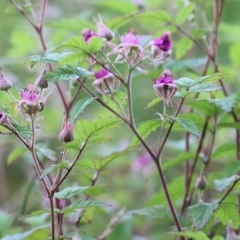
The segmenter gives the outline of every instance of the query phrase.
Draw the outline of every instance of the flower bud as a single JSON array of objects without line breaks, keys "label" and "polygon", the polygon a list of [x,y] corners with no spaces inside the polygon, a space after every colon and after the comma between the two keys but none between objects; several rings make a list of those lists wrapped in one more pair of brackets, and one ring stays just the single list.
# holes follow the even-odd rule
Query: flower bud
[{"label": "flower bud", "polygon": [[203,173],[204,172],[201,172],[195,183],[195,188],[201,190],[205,190],[207,187],[207,181]]},{"label": "flower bud", "polygon": [[0,90],[5,91],[6,91],[12,87],[12,84],[10,80],[6,78],[6,77],[3,71],[3,68],[1,68],[0,79]]},{"label": "flower bud", "polygon": [[99,21],[97,23],[98,29],[98,33],[97,31],[98,36],[99,36],[106,39],[108,41],[112,40],[113,36],[114,38],[114,33],[104,24],[100,16],[99,17]]},{"label": "flower bud", "polygon": [[64,122],[59,135],[59,139],[63,142],[67,143],[73,141],[74,137],[73,126],[71,122],[67,121],[66,123],[66,121]]},{"label": "flower bud", "polygon": [[11,125],[9,120],[8,119],[7,115],[4,113],[0,111],[0,124],[7,125]]},{"label": "flower bud", "polygon": [[48,86],[48,82],[44,77],[46,74],[46,69],[44,68],[41,74],[37,79],[35,82],[35,85],[42,89],[47,88]]}]

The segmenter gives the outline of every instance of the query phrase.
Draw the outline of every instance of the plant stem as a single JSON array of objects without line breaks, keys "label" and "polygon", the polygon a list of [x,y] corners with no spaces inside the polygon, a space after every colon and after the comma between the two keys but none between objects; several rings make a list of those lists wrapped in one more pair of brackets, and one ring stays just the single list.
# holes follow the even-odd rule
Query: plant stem
[{"label": "plant stem", "polygon": [[54,209],[54,205],[53,196],[53,192],[50,192],[52,193],[48,195],[49,199],[50,206],[51,222],[51,240],[55,240],[55,224]]}]

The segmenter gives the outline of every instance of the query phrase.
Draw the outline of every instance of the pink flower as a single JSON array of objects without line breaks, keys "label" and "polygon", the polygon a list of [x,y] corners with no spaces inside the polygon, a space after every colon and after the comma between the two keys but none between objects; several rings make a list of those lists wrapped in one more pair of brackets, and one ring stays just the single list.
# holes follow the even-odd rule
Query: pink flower
[{"label": "pink flower", "polygon": [[98,36],[98,34],[92,30],[90,30],[86,28],[84,30],[83,28],[82,35],[83,37],[85,42],[88,43],[91,38],[94,37]]},{"label": "pink flower", "polygon": [[158,97],[162,98],[166,103],[168,105],[170,101],[176,92],[178,88],[174,80],[172,79],[170,71],[166,70],[165,70],[161,76],[156,80],[156,84],[153,85],[153,87]]},{"label": "pink flower", "polygon": [[114,90],[115,80],[114,76],[107,68],[105,68],[100,69],[97,73],[96,71],[95,76],[96,80],[95,80],[92,85],[96,88],[97,91],[104,95],[105,93],[104,87],[107,90],[113,92]]},{"label": "pink flower", "polygon": [[123,57],[126,58],[128,58],[131,53],[135,51],[136,55],[135,61],[142,55],[143,49],[140,44],[141,38],[139,35],[135,35],[134,32],[134,30],[130,30],[129,32],[124,35],[120,37],[121,43],[118,47],[118,52],[119,54],[116,60],[117,61]]},{"label": "pink flower", "polygon": [[73,126],[71,122],[67,121],[66,120],[63,124],[63,125],[60,131],[59,138],[61,141],[67,143],[73,141],[74,137]]},{"label": "pink flower", "polygon": [[0,90],[5,91],[6,91],[12,87],[12,84],[10,80],[6,78],[5,74],[4,73],[2,68],[1,67],[0,80]]},{"label": "pink flower", "polygon": [[101,37],[107,39],[105,40],[110,41],[114,36],[113,32],[104,24],[100,16],[99,17],[99,21],[95,23],[97,23],[98,30],[97,35]]},{"label": "pink flower", "polygon": [[33,85],[28,85],[27,88],[21,89],[21,92],[22,100],[19,101],[16,108],[18,109],[16,110],[23,110],[27,113],[31,115],[32,114],[42,111],[46,101],[46,99],[41,97],[38,91],[35,90],[35,86]]},{"label": "pink flower", "polygon": [[168,56],[170,56],[172,52],[171,47],[172,49],[172,43],[170,38],[170,34],[169,32],[165,32],[161,37],[157,38],[150,42],[151,47],[152,57],[156,60],[154,61],[158,62],[165,60]]}]

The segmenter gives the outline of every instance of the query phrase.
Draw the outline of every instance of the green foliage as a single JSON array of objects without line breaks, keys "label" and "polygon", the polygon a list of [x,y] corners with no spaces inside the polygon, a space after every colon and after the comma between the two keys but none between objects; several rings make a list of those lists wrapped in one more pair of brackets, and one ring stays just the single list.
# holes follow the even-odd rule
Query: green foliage
[{"label": "green foliage", "polygon": [[76,236],[80,236],[81,238],[81,240],[97,240],[84,232],[80,231],[81,232],[74,232],[62,235],[59,237],[55,239],[58,240],[62,240],[63,238],[66,239],[71,239]]},{"label": "green foliage", "polygon": [[15,148],[9,155],[7,161],[8,164],[10,164],[17,159],[22,156],[23,156],[23,155],[27,150],[26,148],[18,147],[20,148]]},{"label": "green foliage", "polygon": [[192,40],[188,39],[190,38],[184,37],[180,39],[176,45],[175,49],[176,53],[176,59],[178,60],[180,59],[192,48],[193,44]]},{"label": "green foliage", "polygon": [[64,145],[64,148],[80,149],[82,143],[87,144],[104,141],[110,140],[110,138],[105,132],[111,129],[118,128],[119,128],[122,122],[123,121],[117,118],[97,118],[90,121],[83,119],[77,121],[75,125],[75,140],[71,142]]},{"label": "green foliage", "polygon": [[67,206],[63,209],[61,211],[62,214],[69,214],[74,212],[80,209],[84,209],[90,207],[110,207],[111,205],[104,202],[91,200],[80,200],[82,201],[77,201],[72,204],[71,204]]},{"label": "green foliage", "polygon": [[184,118],[174,118],[179,125],[189,132],[197,136],[198,137],[200,137],[200,133],[201,133],[199,129],[195,123],[195,122],[190,119]]},{"label": "green foliage", "polygon": [[167,11],[159,10],[158,11],[148,12],[144,12],[139,14],[137,17],[143,18],[149,20],[149,19],[152,20],[166,22],[171,22],[172,17],[171,16]]},{"label": "green foliage", "polygon": [[18,234],[10,235],[3,237],[2,240],[32,240],[30,239],[38,240],[47,239],[49,232],[49,227],[36,227],[38,228],[33,228],[32,230]]},{"label": "green foliage", "polygon": [[202,229],[208,222],[212,217],[213,216],[213,212],[218,208],[218,200],[215,201],[211,203],[201,203],[194,205],[190,206],[187,211],[187,216],[190,217],[193,224],[196,229]]},{"label": "green foliage", "polygon": [[54,82],[67,81],[81,79],[92,75],[94,74],[82,68],[73,66],[63,66],[65,67],[56,68],[53,72],[49,72],[43,77],[50,82]]},{"label": "green foliage", "polygon": [[41,178],[42,178],[51,172],[51,171],[61,169],[69,169],[71,165],[69,162],[65,161],[64,161],[62,162],[61,162],[55,165],[51,165],[53,166],[47,168],[42,171],[42,173]]},{"label": "green foliage", "polygon": [[21,136],[27,139],[29,139],[31,135],[30,130],[29,128],[16,123],[11,122],[12,125],[15,132]]},{"label": "green foliage", "polygon": [[[154,131],[161,126],[161,120],[159,119],[152,119],[154,120],[149,120],[142,123],[140,125],[138,129],[138,131],[142,138],[145,139],[149,136],[150,133]],[[139,139],[135,136],[134,136],[129,146],[129,147],[133,147],[139,144],[140,143]]]},{"label": "green foliage", "polygon": [[180,233],[178,232],[170,233],[178,236],[182,236],[190,238],[194,240],[210,240],[204,232],[198,231],[196,232],[186,232]]},{"label": "green foliage", "polygon": [[232,176],[227,178],[219,179],[218,179],[214,181],[215,187],[217,191],[223,191],[227,188],[234,182],[238,180],[239,180],[239,176],[235,175]]},{"label": "green foliage", "polygon": [[76,121],[79,116],[84,110],[87,106],[89,106],[94,99],[95,98],[90,97],[90,98],[88,97],[86,98],[84,98],[75,103],[73,107],[70,112],[70,121],[72,122]]},{"label": "green foliage", "polygon": [[179,11],[176,17],[176,24],[178,25],[182,25],[193,11],[195,7],[195,5],[196,4],[192,3],[183,8]]},{"label": "green foliage", "polygon": [[238,208],[236,205],[237,204],[226,202],[222,202],[219,207],[214,213],[214,217],[215,219],[219,219],[224,225],[226,225],[230,224],[234,229],[238,229],[240,225],[240,218]]}]

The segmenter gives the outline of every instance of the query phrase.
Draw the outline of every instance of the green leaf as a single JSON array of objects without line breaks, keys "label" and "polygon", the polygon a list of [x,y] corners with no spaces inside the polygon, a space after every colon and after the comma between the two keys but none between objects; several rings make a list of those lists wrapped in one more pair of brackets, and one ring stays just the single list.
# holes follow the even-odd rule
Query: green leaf
[{"label": "green leaf", "polygon": [[190,87],[193,82],[193,80],[192,79],[183,77],[184,78],[180,78],[174,82],[177,83],[175,84],[186,87]]},{"label": "green leaf", "polygon": [[52,150],[51,149],[46,147],[43,143],[39,143],[35,145],[37,151],[39,152],[49,159],[53,161],[56,160],[56,153]]},{"label": "green leaf", "polygon": [[212,240],[225,240],[225,238],[222,238],[224,237],[217,235],[219,236],[214,236]]},{"label": "green leaf", "polygon": [[233,175],[233,176],[226,178],[214,180],[215,189],[218,191],[220,191],[220,192],[225,190],[227,188],[234,182],[238,179],[240,178],[238,175]]},{"label": "green leaf", "polygon": [[7,164],[9,165],[14,161],[23,155],[27,150],[26,148],[18,147],[19,148],[15,148],[9,155],[7,160]]},{"label": "green leaf", "polygon": [[214,74],[201,77],[200,77],[196,79],[194,79],[194,80],[191,85],[191,86],[202,83],[207,83],[211,82],[218,81],[224,78],[224,73],[214,73]]},{"label": "green leaf", "polygon": [[229,143],[221,145],[213,152],[212,157],[212,159],[218,159],[223,157],[228,156],[228,157],[234,155],[235,157],[236,149],[236,144],[234,143]]},{"label": "green leaf", "polygon": [[169,211],[166,207],[162,206],[153,206],[155,207],[147,208],[132,210],[125,213],[128,215],[135,215],[145,217],[149,219],[158,219],[167,222],[171,222],[171,217],[169,213]]},{"label": "green leaf", "polygon": [[220,99],[214,99],[208,100],[213,103],[218,107],[222,109],[223,111],[228,113],[231,112],[234,107],[234,106],[237,102],[238,98],[237,94],[231,94],[233,95],[228,95],[230,96],[223,98],[225,99],[218,100]]},{"label": "green leaf", "polygon": [[195,93],[196,92],[206,92],[217,91],[221,90],[221,86],[216,84],[210,83],[205,83],[201,84],[195,85],[189,88],[188,91],[191,92]]},{"label": "green leaf", "polygon": [[96,53],[100,51],[102,47],[104,42],[102,38],[96,37],[91,38],[88,43],[85,43],[85,42],[82,38],[78,37],[73,37],[66,42],[61,46],[74,49],[81,50],[83,54],[88,55]]},{"label": "green leaf", "polygon": [[190,119],[184,118],[174,118],[178,124],[189,132],[193,134],[198,137],[200,137],[201,132],[195,123],[195,122]]},{"label": "green leaf", "polygon": [[78,201],[65,207],[62,211],[63,214],[67,214],[77,211],[75,210],[84,209],[90,207],[108,207],[112,206],[104,202],[91,200],[81,200],[83,201]]},{"label": "green leaf", "polygon": [[96,240],[96,239],[90,236],[84,232],[80,231],[81,232],[74,232],[65,234],[60,236],[61,237],[56,238],[56,240],[61,240],[65,239],[63,240],[70,238],[68,239],[73,239],[74,236],[78,236],[82,237],[79,239],[84,240]]},{"label": "green leaf", "polygon": [[193,11],[195,7],[195,4],[192,3],[188,5],[179,11],[176,17],[176,24],[178,25],[182,25],[190,15]]},{"label": "green leaf", "polygon": [[154,98],[150,103],[149,102],[145,108],[146,109],[151,107],[155,105],[161,101],[161,99],[159,98]]},{"label": "green leaf", "polygon": [[61,53],[48,53],[43,56],[41,55],[37,55],[29,56],[26,60],[26,62],[30,64],[31,68],[32,67],[37,63],[39,62],[44,63],[54,64],[58,64],[61,59],[72,53],[70,52],[63,52]]},{"label": "green leaf", "polygon": [[168,62],[166,64],[166,69],[171,69],[171,71],[175,71],[188,68],[194,68],[202,66],[206,62],[206,58],[193,58],[195,59],[181,60],[182,61],[168,60]]},{"label": "green leaf", "polygon": [[200,229],[204,227],[208,222],[212,216],[213,212],[217,209],[218,205],[218,200],[215,201],[211,203],[202,203],[194,205],[189,207],[187,211],[187,217],[190,217],[192,222],[197,229]]},{"label": "green leaf", "polygon": [[166,22],[171,22],[172,17],[171,16],[167,11],[158,10],[158,11],[147,12],[141,13],[138,15],[138,17],[143,18],[159,21]]},{"label": "green leaf", "polygon": [[0,240],[33,240],[40,240],[47,239],[50,231],[49,226],[45,227],[44,225],[44,227],[40,227],[34,228],[32,230],[18,234],[10,235],[4,237]]},{"label": "green leaf", "polygon": [[176,52],[176,57],[178,61],[180,59],[192,48],[193,44],[192,40],[188,39],[190,38],[185,37],[181,38],[176,44],[176,48],[175,50]]},{"label": "green leaf", "polygon": [[219,207],[214,213],[214,218],[217,219],[218,219],[225,225],[231,224],[231,225],[234,229],[238,229],[240,225],[240,221],[239,210],[237,206],[234,203],[224,202],[222,203],[221,203]]},{"label": "green leaf", "polygon": [[96,166],[99,170],[103,169],[103,168],[114,160],[118,159],[117,158],[125,156],[133,152],[135,150],[129,149],[127,149],[122,151],[116,152],[115,152],[105,157],[101,158],[100,159],[95,161]]},{"label": "green leaf", "polygon": [[43,210],[39,210],[35,211],[24,217],[21,219],[25,219],[40,215],[48,213],[49,215],[50,213],[50,209],[41,209]]},{"label": "green leaf", "polygon": [[[118,29],[123,26],[127,24],[131,19],[132,21],[132,17],[137,14],[135,13],[127,15],[124,16],[116,17],[115,17],[109,21],[106,22],[106,26],[110,28],[111,30]],[[126,3],[125,1],[124,6]],[[114,3],[115,5],[115,2]]]},{"label": "green leaf", "polygon": [[62,66],[64,67],[56,68],[53,72],[49,72],[45,75],[45,79],[49,81],[50,82],[55,82],[66,81],[75,80],[79,78],[84,78],[93,75],[93,73],[79,67],[75,68],[74,66]]},{"label": "green leaf", "polygon": [[70,198],[75,195],[85,191],[85,190],[89,188],[88,186],[86,187],[72,187],[66,188],[54,194],[55,197],[60,199],[64,199],[65,200]]},{"label": "green leaf", "polygon": [[21,125],[14,122],[11,122],[12,125],[15,132],[16,132],[20,135],[25,138],[30,139],[31,135],[31,132],[29,128],[24,126],[21,126]]},{"label": "green leaf", "polygon": [[91,186],[85,190],[84,193],[84,194],[93,196],[97,196],[110,191],[109,190],[109,189],[105,187],[99,186]]},{"label": "green leaf", "polygon": [[[161,126],[162,123],[160,119],[152,119],[154,120],[149,120],[141,123],[138,129],[139,134],[140,134],[143,139],[146,139],[149,134],[154,131]],[[134,147],[140,143],[137,137],[135,136],[134,136],[129,146],[130,147]]]},{"label": "green leaf", "polygon": [[88,97],[80,100],[76,103],[74,105],[70,112],[70,121],[72,122],[76,121],[78,117],[84,110],[87,106],[91,104],[91,102],[95,99],[91,97],[90,98]]},{"label": "green leaf", "polygon": [[237,67],[239,66],[240,62],[240,47],[238,42],[231,44],[230,48],[229,55],[230,58],[232,63]]},{"label": "green leaf", "polygon": [[169,234],[173,234],[178,236],[182,236],[193,239],[194,240],[210,240],[204,232],[196,231],[198,232],[172,232]]},{"label": "green leaf", "polygon": [[65,161],[61,162],[56,165],[54,165],[45,169],[41,172],[41,178],[42,178],[52,171],[54,170],[61,169],[65,169],[63,168],[68,169],[69,169],[71,165],[69,162]]},{"label": "green leaf", "polygon": [[71,142],[64,145],[63,147],[66,148],[78,149],[80,148],[82,143],[92,143],[97,142],[106,141],[110,139],[110,137],[105,134],[106,131],[112,129],[120,127],[122,120],[118,118],[97,118],[91,121],[90,121],[83,119],[77,121],[75,125],[75,140]]}]

